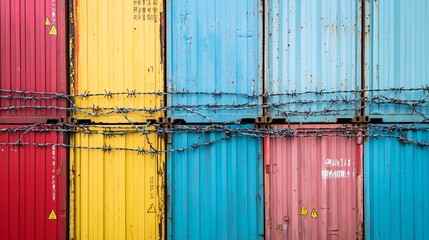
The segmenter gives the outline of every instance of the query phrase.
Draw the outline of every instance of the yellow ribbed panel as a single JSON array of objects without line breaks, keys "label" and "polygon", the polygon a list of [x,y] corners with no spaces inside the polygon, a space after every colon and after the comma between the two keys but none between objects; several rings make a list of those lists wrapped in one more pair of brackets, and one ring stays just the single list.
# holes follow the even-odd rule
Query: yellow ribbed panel
[{"label": "yellow ribbed panel", "polygon": [[[146,122],[163,116],[163,112],[142,111],[144,110],[127,112],[130,108],[139,109],[152,109],[164,106],[164,96],[158,95],[139,95],[138,93],[147,92],[164,92],[164,67],[162,35],[163,29],[161,22],[163,18],[163,0],[74,0],[75,29],[75,78],[71,87],[75,94],[106,94],[101,96],[81,97],[75,97],[75,104],[80,110],[74,111],[73,117],[79,120],[90,120],[97,123],[128,123],[128,121],[117,109],[126,112],[127,118],[133,122]],[[112,95],[108,93],[126,92],[130,94],[134,91],[138,94]]]},{"label": "yellow ribbed panel", "polygon": [[149,141],[154,149],[164,149],[163,139],[155,133],[146,136],[139,133],[128,133],[121,136],[111,136],[99,133],[108,132],[128,131],[133,129],[122,129],[90,127],[91,134],[77,133],[72,136],[71,141],[72,147],[70,151],[70,239],[82,240],[89,239],[102,239],[106,240],[113,239],[162,239],[164,235],[164,183],[165,163],[163,154],[138,154],[138,152],[126,150],[114,150],[108,151],[78,148],[82,147],[101,147],[143,149],[150,150]]}]

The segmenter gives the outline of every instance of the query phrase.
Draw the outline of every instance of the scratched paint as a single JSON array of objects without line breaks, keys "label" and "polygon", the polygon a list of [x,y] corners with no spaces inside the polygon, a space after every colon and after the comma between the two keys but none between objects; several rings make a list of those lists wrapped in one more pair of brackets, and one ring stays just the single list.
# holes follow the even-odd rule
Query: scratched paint
[{"label": "scratched paint", "polygon": [[[111,151],[91,150],[72,148],[70,152],[70,182],[72,190],[70,194],[70,225],[69,235],[71,239],[125,239],[161,239],[164,234],[164,154],[139,154],[133,151],[123,151],[115,150]],[[148,149],[152,146],[158,150],[163,150],[164,140],[155,133],[146,136],[139,133],[132,133],[119,136],[102,135],[101,132],[110,132],[116,130],[106,127],[90,127],[89,130],[100,134],[90,134],[78,133],[71,136],[71,146],[97,147],[110,146],[114,148],[135,148]],[[123,126],[122,131],[132,131],[136,128]],[[152,131],[155,127],[148,127],[147,131]],[[149,147],[148,141],[152,144]]]},{"label": "scratched paint", "polygon": [[[66,149],[62,147],[50,146],[45,147],[27,146],[1,146],[0,157],[0,239],[10,239],[61,240],[66,239],[67,225],[67,192]],[[30,142],[44,144],[65,144],[65,137],[63,133],[55,132],[55,128],[46,127],[40,128],[35,126],[35,131],[25,133],[21,131],[0,132],[0,142],[16,142],[19,138],[22,143]],[[21,125],[1,125],[0,130],[6,129],[24,127]],[[56,219],[49,219],[50,214],[53,210],[56,215]]]},{"label": "scratched paint", "polygon": [[[73,117],[80,120],[88,120],[99,123],[140,123],[156,120],[160,117],[164,116],[164,112],[155,110],[164,106],[164,94],[135,94],[133,93],[164,92],[164,48],[163,37],[164,33],[163,20],[163,0],[128,0],[124,1],[110,0],[97,1],[93,0],[76,0],[73,11],[75,27],[74,37],[75,55],[74,61],[75,78],[72,87],[75,94],[120,92],[128,94],[116,95],[104,95],[85,98],[75,98],[75,103],[78,108],[90,108],[97,107],[102,108],[94,114],[93,110],[85,111],[72,111]],[[125,111],[130,108],[139,109],[138,111]],[[123,109],[122,113],[115,109]]]},{"label": "scratched paint", "polygon": [[[377,1],[365,0],[365,47],[365,87],[371,89],[410,88],[420,88],[427,85],[429,81],[429,48],[427,44],[429,37],[428,27],[429,23],[429,3],[425,0],[404,1],[400,0]],[[365,109],[365,113],[372,118],[381,118],[385,122],[416,122],[424,120],[429,113],[429,109],[426,104],[412,108],[407,104],[397,104],[396,100],[413,100],[417,102],[427,98],[427,91],[386,91],[382,92],[369,92],[366,96],[370,99],[375,99],[383,104],[372,104],[369,108]]]},{"label": "scratched paint", "polygon": [[[341,125],[301,125],[296,133],[302,135],[310,135],[305,137],[285,138],[277,138],[265,139],[264,153],[265,167],[265,181],[266,239],[356,239],[362,236],[361,224],[362,220],[362,192],[361,155],[362,147],[360,138],[353,138],[337,136],[324,136],[320,137],[310,136],[318,132],[325,130],[334,135],[339,132],[335,130],[345,127]],[[274,128],[287,128],[287,126],[278,125]],[[291,125],[292,130],[298,126]]]},{"label": "scratched paint", "polygon": [[[168,110],[168,115],[177,119],[183,119],[188,122],[216,122],[235,121],[245,118],[255,118],[262,113],[261,108],[251,107],[262,103],[262,97],[251,97],[253,94],[262,94],[262,47],[263,37],[262,14],[262,1],[256,0],[206,0],[176,1],[167,1],[167,63],[167,87],[169,92],[179,92],[238,93],[236,94],[177,94],[167,98],[167,106],[186,105],[191,110],[174,109]],[[230,105],[216,110],[209,110],[212,105]]]},{"label": "scratched paint", "polygon": [[[66,1],[48,0],[29,1],[25,0],[1,0],[0,11],[0,89],[31,92],[43,92],[63,94],[67,94],[66,43]],[[0,107],[12,109],[7,111],[0,111],[0,122],[14,124],[21,123],[44,122],[48,119],[65,119],[67,115],[67,100],[63,98],[57,98],[51,94],[42,94],[38,95],[30,94],[11,94],[0,91],[0,96],[28,97],[24,99],[10,98],[1,98]],[[56,35],[49,34],[54,26],[56,30]],[[48,99],[40,99],[47,96]],[[49,21],[49,25],[44,23]]]},{"label": "scratched paint", "polygon": [[[361,1],[341,0],[337,1],[327,0],[268,0],[266,4],[266,23],[267,27],[266,42],[265,90],[271,94],[283,94],[288,93],[292,95],[274,95],[268,97],[268,102],[275,105],[269,109],[271,115],[275,118],[286,118],[292,122],[335,122],[337,118],[352,118],[356,113],[355,109],[360,106],[360,101],[351,101],[347,103],[340,102],[333,104],[328,100],[337,99],[358,99],[360,94],[352,93],[318,94],[312,93],[296,96],[292,93],[327,91],[344,91],[357,90],[361,89],[360,58],[361,46],[360,41],[361,33]],[[296,101],[307,102],[303,104],[297,104]],[[331,111],[321,113],[325,108]],[[308,116],[308,112],[313,112],[312,116]]]}]

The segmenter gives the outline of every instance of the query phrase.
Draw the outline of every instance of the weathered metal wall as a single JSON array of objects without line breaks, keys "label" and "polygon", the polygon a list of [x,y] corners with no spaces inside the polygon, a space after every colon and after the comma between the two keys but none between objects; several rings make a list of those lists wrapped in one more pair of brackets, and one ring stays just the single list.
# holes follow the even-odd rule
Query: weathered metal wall
[{"label": "weathered metal wall", "polygon": [[[152,92],[164,92],[164,82],[163,35],[163,1],[159,0],[149,1],[122,1],[110,0],[104,1],[74,0],[74,25],[75,69],[71,69],[75,76],[71,89],[76,94],[101,94],[97,96],[75,98],[75,105],[80,109],[74,112],[74,117],[79,120],[86,119],[100,123],[128,123],[124,113],[130,121],[141,122],[157,119],[165,114],[161,111],[151,111],[164,106],[164,94],[157,95]],[[124,93],[118,95],[114,93]]]},{"label": "weathered metal wall", "polygon": [[[373,89],[408,88],[421,88],[427,86],[429,79],[429,49],[426,45],[429,40],[429,33],[427,29],[429,22],[429,5],[426,0],[403,1],[399,0],[383,1],[372,1],[366,0],[365,33],[365,88]],[[365,113],[373,118],[382,118],[384,122],[416,122],[425,119],[429,113],[427,103],[421,102],[427,95],[427,91],[420,90],[416,91],[394,91],[369,92],[367,96],[369,100],[374,100]],[[415,108],[412,104],[419,104]]]},{"label": "weathered metal wall", "polygon": [[[360,94],[348,93],[317,94],[318,90],[324,92],[357,90],[361,89],[360,58],[361,46],[360,41],[361,27],[360,14],[361,8],[360,1],[343,0],[339,1],[317,0],[267,0],[266,5],[266,49],[265,86],[267,93],[272,94],[268,99],[269,103],[274,104],[270,108],[270,114],[275,118],[286,118],[293,122],[335,122],[337,118],[352,118],[356,113],[356,108],[360,106]],[[332,99],[345,100],[343,99],[355,100],[348,103],[340,101],[333,105]]]},{"label": "weathered metal wall", "polygon": [[[63,133],[55,132],[55,128],[45,127],[33,127],[33,131],[19,130],[25,127],[24,125],[1,125],[0,130],[0,233],[2,239],[16,240],[23,239],[51,240],[56,239],[61,240],[66,239],[67,224],[66,219],[67,214],[66,203],[66,182],[67,178],[66,149],[58,145],[64,144],[65,138]],[[45,144],[45,147],[37,147],[26,143]],[[1,143],[15,143],[19,141],[22,145],[4,145]]]},{"label": "weathered metal wall", "polygon": [[[214,141],[213,144],[192,150],[171,152],[167,156],[167,206],[168,210],[167,223],[167,239],[264,239],[263,177],[262,162],[262,140],[255,138],[243,136],[216,141],[226,136],[224,132],[207,132],[205,133],[173,133],[170,141],[169,149],[177,149],[190,146],[194,144]],[[251,124],[239,128],[252,128]]]},{"label": "weathered metal wall", "polygon": [[[244,118],[255,118],[263,112],[256,105],[262,104],[262,99],[258,97],[247,96],[262,93],[262,10],[261,1],[253,0],[239,0],[235,1],[223,0],[213,0],[203,1],[193,0],[191,1],[167,1],[167,63],[167,76],[168,92],[190,92],[186,94],[176,94],[168,97],[168,106],[171,107],[168,115],[177,119],[183,119],[188,122],[214,122],[235,121]],[[187,109],[174,109],[180,105],[184,105]],[[220,96],[214,93],[225,93]],[[210,94],[196,93],[205,92]]]},{"label": "weathered metal wall", "polygon": [[[29,123],[39,121],[46,122],[47,119],[65,119],[67,102],[62,98],[57,98],[57,94],[67,94],[66,51],[66,0],[40,0],[36,1],[20,0],[1,0],[0,5],[0,114],[0,122],[5,123]],[[37,94],[33,92],[43,92],[43,94]],[[4,90],[11,90],[15,92],[9,92]]]},{"label": "weathered metal wall", "polygon": [[[362,204],[362,175],[361,171],[362,157],[361,138],[341,136],[344,132],[344,125],[304,125],[294,132],[300,136],[292,138],[279,138],[265,139],[265,178],[266,208],[266,239],[356,239],[362,237],[362,217],[363,213]],[[276,129],[288,128],[286,126],[277,125]],[[326,136],[316,136],[317,133]],[[298,127],[292,125],[291,129]]]},{"label": "weathered metal wall", "polygon": [[[70,203],[71,207],[70,216],[70,239],[161,239],[164,235],[164,154],[139,154],[135,151],[124,150],[128,148],[150,150],[149,141],[155,150],[162,150],[165,142],[155,134],[144,135],[140,132],[129,133],[134,129],[123,125],[121,129],[115,128],[119,125],[100,127],[89,127],[87,131],[74,134],[71,139],[70,164]],[[105,146],[113,148],[123,148],[123,150],[102,151]],[[121,132],[129,132],[122,135],[112,135],[113,132],[117,134]],[[147,128],[148,131],[154,128]]]},{"label": "weathered metal wall", "polygon": [[398,137],[404,137],[416,141],[427,142],[429,138],[428,126],[418,125],[415,128],[421,127],[426,129],[418,130],[407,130],[400,133],[391,134],[389,130],[384,130],[380,129],[373,134],[381,135],[394,135],[398,138],[374,137],[365,142],[364,167],[365,225],[365,235],[366,239],[429,239],[429,234],[427,230],[429,225],[429,221],[427,217],[429,210],[429,191],[428,187],[429,179],[429,147],[421,147],[415,144],[401,144]]}]

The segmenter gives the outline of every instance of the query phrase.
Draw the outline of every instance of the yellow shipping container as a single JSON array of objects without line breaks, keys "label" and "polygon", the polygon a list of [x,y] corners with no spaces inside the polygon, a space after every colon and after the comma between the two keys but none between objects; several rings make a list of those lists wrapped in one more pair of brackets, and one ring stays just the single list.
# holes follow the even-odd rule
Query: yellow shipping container
[{"label": "yellow shipping container", "polygon": [[163,0],[128,0],[124,1],[112,0],[74,0],[74,10],[71,14],[71,22],[74,26],[71,42],[71,73],[71,92],[81,97],[75,97],[74,102],[78,110],[74,111],[73,117],[78,120],[90,120],[95,123],[129,123],[121,112],[124,112],[129,120],[135,123],[142,123],[164,116],[163,111],[150,111],[164,106],[164,96],[157,94],[141,94],[152,92],[158,93],[164,91],[164,54],[163,5]]},{"label": "yellow shipping container", "polygon": [[[154,149],[160,150],[164,148],[163,138],[154,133],[143,135],[139,132],[129,132],[135,129],[124,126],[115,126],[109,127],[90,127],[83,132],[73,134],[71,138],[70,167],[70,239],[162,239],[164,235],[164,181],[165,165],[164,154],[139,154],[138,149],[143,149],[147,150]],[[108,147],[112,149],[108,151],[101,149]]]}]

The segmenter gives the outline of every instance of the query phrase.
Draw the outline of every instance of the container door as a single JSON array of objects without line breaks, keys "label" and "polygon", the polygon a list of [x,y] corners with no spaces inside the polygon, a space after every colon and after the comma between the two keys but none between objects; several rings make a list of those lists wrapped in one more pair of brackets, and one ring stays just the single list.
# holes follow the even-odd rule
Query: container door
[{"label": "container door", "polygon": [[360,104],[360,94],[352,92],[361,88],[360,62],[361,34],[360,1],[302,0],[267,0],[266,5],[266,44],[265,89],[269,93],[270,113],[274,118],[285,118],[292,122],[335,122],[339,118],[351,118],[356,115]]},{"label": "container door", "polygon": [[126,0],[122,1],[112,0],[97,1],[93,0],[74,0],[74,50],[75,54],[74,65],[72,69],[73,76],[70,89],[79,96],[74,98],[77,109],[73,116],[79,120],[90,120],[97,123],[139,123],[156,120],[165,114],[158,109],[164,106],[164,95],[158,93],[164,92],[164,71],[163,44],[164,32],[163,25],[163,0]]},{"label": "container door", "polygon": [[[71,207],[70,216],[70,239],[161,239],[164,235],[164,155],[143,153],[143,151],[163,150],[163,141],[154,132],[148,135],[131,127],[116,125],[108,128],[94,127],[86,129],[79,129],[72,139],[71,162],[71,184],[70,203]],[[149,128],[145,130],[154,131]]]},{"label": "container door", "polygon": [[[0,126],[0,231],[1,239],[17,240],[22,239],[49,240],[61,240],[66,239],[67,225],[67,204],[66,200],[67,196],[66,182],[67,178],[66,149],[62,147],[65,137],[54,128],[39,126],[10,125],[10,126]],[[21,146],[10,145],[20,140]]]},{"label": "container door", "polygon": [[392,129],[385,125],[378,127],[373,133],[379,135],[390,136],[392,137],[383,137],[371,138],[365,143],[364,166],[365,182],[364,180],[365,218],[365,239],[429,239],[429,234],[427,230],[429,225],[428,212],[429,214],[429,147],[425,146],[423,147],[412,143],[404,144],[399,141],[399,138],[404,138],[419,143],[427,143],[429,137],[428,126],[405,126],[415,130],[397,131],[392,133]]},{"label": "container door", "polygon": [[[336,124],[329,127],[309,126],[295,132],[299,136],[292,138],[274,138],[266,141],[266,160],[265,184],[268,200],[266,200],[266,225],[267,239],[352,239],[361,238],[360,217],[362,207],[359,187],[361,157],[361,147],[358,143],[358,139],[342,136],[345,132]],[[332,135],[334,136],[315,136],[319,134]]]},{"label": "container door", "polygon": [[372,118],[378,118],[386,122],[415,122],[428,119],[429,109],[426,102],[420,100],[427,98],[427,85],[429,81],[429,48],[426,44],[429,40],[429,32],[426,28],[429,24],[429,5],[426,0],[403,1],[399,0],[379,1],[365,0],[366,15],[365,19],[367,28],[365,30],[365,88],[372,89],[379,89],[383,91],[369,91],[367,95],[369,103],[365,113]]},{"label": "container door", "polygon": [[[263,200],[262,143],[259,139],[245,136],[235,137],[225,140],[225,132],[207,132],[205,133],[176,133],[172,135],[167,162],[168,171],[167,180],[168,191],[167,196],[168,201],[167,234],[168,239],[264,239],[263,217]],[[197,146],[206,142],[213,143],[195,148],[191,146]]]},{"label": "container door", "polygon": [[67,34],[66,21],[67,17],[66,10],[66,0],[1,0],[0,9],[0,122],[13,124],[20,123],[44,122],[48,119],[65,119],[67,114],[65,108],[68,102],[65,97],[60,96],[67,93],[66,38]]},{"label": "container door", "polygon": [[181,0],[169,0],[167,4],[167,58],[168,64],[167,74],[168,90],[172,94],[168,96],[169,116],[178,119],[183,119],[187,122],[216,122],[235,121],[245,118],[255,118],[263,113],[259,105],[263,99],[257,95],[262,93],[261,73],[262,69],[262,11],[261,0],[210,0],[206,1],[196,0],[185,1]]}]

